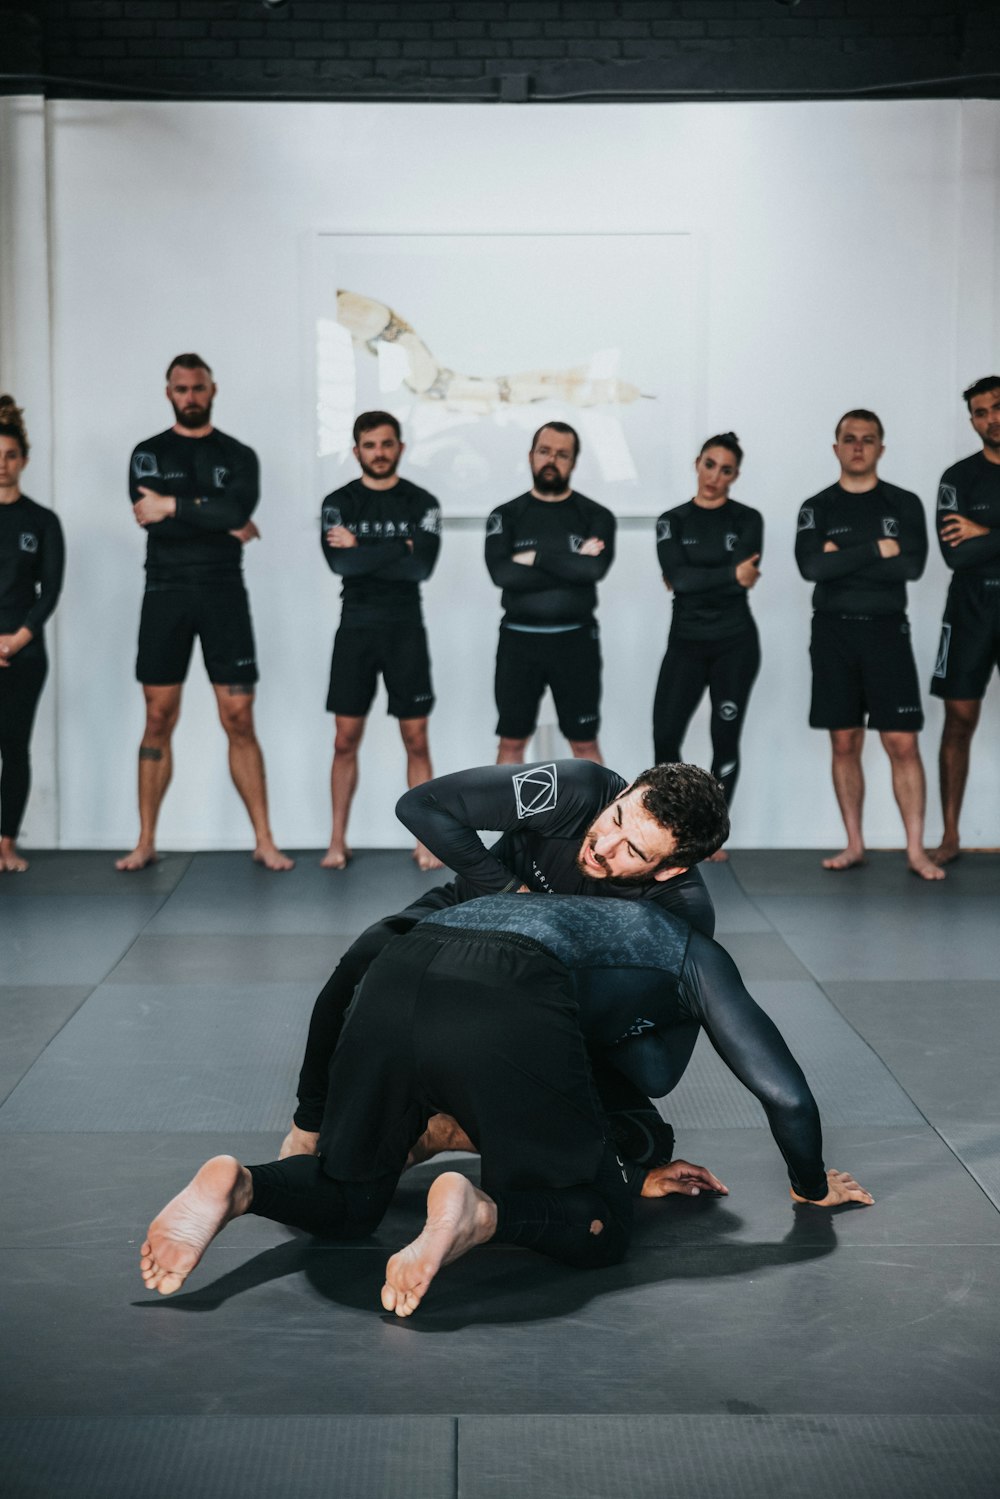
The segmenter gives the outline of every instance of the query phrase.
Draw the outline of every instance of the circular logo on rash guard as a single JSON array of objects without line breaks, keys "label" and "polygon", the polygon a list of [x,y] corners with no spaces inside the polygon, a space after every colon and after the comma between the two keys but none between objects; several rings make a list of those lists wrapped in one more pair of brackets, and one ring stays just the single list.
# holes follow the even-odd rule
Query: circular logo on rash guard
[{"label": "circular logo on rash guard", "polygon": [[735,549],[739,538],[736,533],[727,533],[725,539],[725,544],[727,552],[733,552]]},{"label": "circular logo on rash guard", "polygon": [[738,708],[736,704],[729,699],[720,703],[718,710],[718,716],[726,721],[733,721],[738,715]]}]

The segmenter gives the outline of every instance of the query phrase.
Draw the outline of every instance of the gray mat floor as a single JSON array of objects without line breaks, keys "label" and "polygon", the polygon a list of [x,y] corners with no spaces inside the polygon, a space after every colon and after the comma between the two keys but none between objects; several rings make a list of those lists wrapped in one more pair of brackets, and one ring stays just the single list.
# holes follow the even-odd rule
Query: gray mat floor
[{"label": "gray mat floor", "polygon": [[[445,1271],[416,1318],[404,1323],[383,1315],[377,1297],[386,1256],[417,1231],[432,1165],[409,1173],[376,1236],[351,1247],[315,1241],[252,1217],[231,1225],[177,1298],[150,1298],[135,1271],[146,1222],[207,1156],[226,1149],[249,1161],[273,1157],[288,1121],[303,1034],[315,993],[357,930],[410,900],[430,883],[402,852],[361,852],[345,875],[323,872],[309,853],[289,876],[269,876],[240,854],[174,855],[140,877],[117,876],[104,853],[39,854],[27,876],[0,880],[0,1251],[4,1355],[0,1380],[0,1485],[5,1495],[160,1499],[338,1495],[338,1499],[496,1499],[516,1492],[532,1499],[747,1499],[816,1496],[995,1499],[1000,1458],[1000,1152],[996,911],[1000,857],[968,856],[935,888],[909,877],[899,854],[874,855],[865,870],[826,875],[815,851],[737,851],[728,865],[708,867],[723,942],[803,1063],[824,1115],[828,1163],[852,1170],[876,1195],[875,1207],[831,1214],[795,1208],[762,1112],[701,1039],[685,1079],[661,1108],[677,1127],[679,1153],[709,1165],[730,1185],[730,1198],[642,1203],[628,1263],[597,1275],[572,1274],[523,1251],[487,1246]],[[476,1178],[475,1160],[451,1161]]]}]

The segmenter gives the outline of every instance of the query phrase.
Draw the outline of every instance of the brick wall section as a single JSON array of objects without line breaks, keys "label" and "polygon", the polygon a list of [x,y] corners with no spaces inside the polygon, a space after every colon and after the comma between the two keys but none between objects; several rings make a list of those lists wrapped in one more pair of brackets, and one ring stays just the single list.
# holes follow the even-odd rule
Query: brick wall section
[{"label": "brick wall section", "polygon": [[[992,0],[802,0],[791,6],[776,0],[394,0],[290,0],[275,10],[256,0],[0,0],[0,71],[48,75],[45,91],[52,96],[175,94],[191,98],[250,97],[466,99],[529,102],[571,98],[632,98],[733,92],[777,96],[870,89],[958,75],[1000,74],[1000,33]],[[1000,97],[1000,79],[979,78],[966,84],[930,86],[925,92]],[[25,92],[21,79],[3,79],[0,92]]]}]

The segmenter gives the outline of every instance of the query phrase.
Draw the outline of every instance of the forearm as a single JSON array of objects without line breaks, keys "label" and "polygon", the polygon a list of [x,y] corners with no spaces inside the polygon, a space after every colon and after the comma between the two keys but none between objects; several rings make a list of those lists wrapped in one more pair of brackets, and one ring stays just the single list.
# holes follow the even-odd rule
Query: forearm
[{"label": "forearm", "polygon": [[378,574],[393,564],[397,565],[408,555],[405,540],[387,541],[355,546],[333,547],[323,541],[323,551],[328,565],[335,574],[345,578]]},{"label": "forearm", "polygon": [[796,559],[801,575],[810,582],[828,582],[838,580],[868,567],[880,561],[880,554],[876,541],[856,546],[828,552],[817,549],[796,548]]}]

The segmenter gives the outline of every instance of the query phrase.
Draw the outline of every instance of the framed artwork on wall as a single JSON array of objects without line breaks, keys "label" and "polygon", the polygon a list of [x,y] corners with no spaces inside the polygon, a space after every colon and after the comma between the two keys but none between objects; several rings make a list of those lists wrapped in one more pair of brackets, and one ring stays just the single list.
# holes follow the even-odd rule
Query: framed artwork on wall
[{"label": "framed artwork on wall", "polygon": [[528,486],[526,455],[534,431],[549,419],[567,421],[579,431],[582,450],[573,485],[623,516],[652,516],[687,493],[703,391],[698,285],[693,236],[682,234],[402,235],[321,234],[314,249],[316,463],[319,493],[334,489],[356,475],[351,428],[358,411],[384,408],[401,421],[406,448],[402,471],[437,495],[448,518],[481,517]]}]

